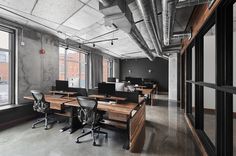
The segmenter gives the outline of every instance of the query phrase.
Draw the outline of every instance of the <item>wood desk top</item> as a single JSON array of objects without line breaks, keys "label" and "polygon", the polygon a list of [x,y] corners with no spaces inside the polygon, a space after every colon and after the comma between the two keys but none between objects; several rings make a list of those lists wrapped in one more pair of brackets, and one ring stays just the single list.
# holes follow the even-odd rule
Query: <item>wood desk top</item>
[{"label": "wood desk top", "polygon": [[[52,95],[45,95],[45,99],[46,101],[52,103],[50,102],[54,103],[61,102],[66,102],[71,101],[76,99],[73,97],[68,98],[66,97],[55,97]],[[24,96],[24,99],[30,100],[34,100],[33,96]]]},{"label": "wood desk top", "polygon": [[[128,117],[131,113],[133,109],[134,110],[138,105],[137,103],[132,103],[116,104],[109,104],[99,103],[99,100],[98,102],[98,110],[106,111],[107,112],[118,113],[124,115],[128,115]],[[77,100],[73,100],[75,101],[70,101],[65,103],[64,102],[65,106],[70,106],[79,107],[78,102]]]},{"label": "wood desk top", "polygon": [[142,91],[143,94],[151,94],[154,89],[155,88],[149,89],[145,89],[147,88],[142,89],[138,88],[135,90],[140,91]]},{"label": "wood desk top", "polygon": [[49,91],[50,93],[57,94],[70,95],[74,95],[78,93],[76,92],[72,92],[62,91],[58,91],[54,90],[56,91]]},{"label": "wood desk top", "polygon": [[112,100],[119,101],[125,101],[126,99],[127,98],[121,97],[117,97],[113,96],[107,97],[103,95],[90,95],[87,97],[91,98],[104,99]]}]

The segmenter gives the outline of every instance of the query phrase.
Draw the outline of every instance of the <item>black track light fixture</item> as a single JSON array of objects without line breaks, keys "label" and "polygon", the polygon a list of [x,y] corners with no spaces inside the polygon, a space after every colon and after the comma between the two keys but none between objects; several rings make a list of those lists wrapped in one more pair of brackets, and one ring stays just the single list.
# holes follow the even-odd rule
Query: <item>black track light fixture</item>
[{"label": "black track light fixture", "polygon": [[111,45],[113,45],[113,40],[111,40]]},{"label": "black track light fixture", "polygon": [[95,47],[95,44],[93,42],[93,47]]},{"label": "black track light fixture", "polygon": [[66,45],[65,51],[66,50],[70,49],[69,48],[69,45]]}]

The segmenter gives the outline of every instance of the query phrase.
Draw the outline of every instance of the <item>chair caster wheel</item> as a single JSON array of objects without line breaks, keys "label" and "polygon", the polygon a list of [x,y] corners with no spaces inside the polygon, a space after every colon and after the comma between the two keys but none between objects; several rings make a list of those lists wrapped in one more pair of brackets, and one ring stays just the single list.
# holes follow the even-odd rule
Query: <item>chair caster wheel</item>
[{"label": "chair caster wheel", "polygon": [[48,130],[48,127],[43,128],[46,130]]},{"label": "chair caster wheel", "polygon": [[76,140],[76,143],[80,143],[80,141],[78,140]]},{"label": "chair caster wheel", "polygon": [[82,133],[85,133],[85,130],[83,128]]},{"label": "chair caster wheel", "polygon": [[36,126],[32,126],[32,129],[36,128],[34,127]]},{"label": "chair caster wheel", "polygon": [[96,142],[93,142],[93,146],[96,146]]},{"label": "chair caster wheel", "polygon": [[108,135],[106,133],[105,138],[108,139]]}]

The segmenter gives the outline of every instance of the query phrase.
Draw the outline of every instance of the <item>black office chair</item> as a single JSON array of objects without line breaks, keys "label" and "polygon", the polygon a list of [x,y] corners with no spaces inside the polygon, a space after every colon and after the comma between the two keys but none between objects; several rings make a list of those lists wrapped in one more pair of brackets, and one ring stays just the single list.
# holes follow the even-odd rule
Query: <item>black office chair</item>
[{"label": "black office chair", "polygon": [[80,143],[79,139],[87,135],[92,134],[93,138],[93,143],[94,147],[96,144],[95,137],[95,133],[98,133],[98,137],[100,133],[105,135],[107,139],[108,134],[106,132],[100,131],[99,121],[100,122],[102,118],[97,112],[97,101],[93,99],[89,99],[88,97],[77,97],[77,99],[79,106],[80,106],[78,110],[79,112],[79,120],[82,122],[83,126],[87,126],[86,125],[90,126],[90,129],[86,134],[83,128],[83,134],[77,138],[77,139],[76,143]]},{"label": "black office chair", "polygon": [[35,128],[36,125],[42,122],[44,122],[45,130],[49,129],[48,128],[48,119],[49,121],[48,115],[50,112],[50,103],[46,101],[45,102],[44,94],[39,91],[35,90],[31,90],[32,95],[34,99],[34,103],[33,107],[34,111],[41,112],[39,113],[44,113],[45,115],[45,117],[39,119],[35,122],[32,124],[32,128]]}]

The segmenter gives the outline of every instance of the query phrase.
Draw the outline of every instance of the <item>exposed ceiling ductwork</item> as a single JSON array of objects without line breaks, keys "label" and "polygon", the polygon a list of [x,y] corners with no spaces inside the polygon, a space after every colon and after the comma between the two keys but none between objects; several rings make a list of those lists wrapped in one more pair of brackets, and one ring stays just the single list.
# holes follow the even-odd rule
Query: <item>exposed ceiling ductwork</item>
[{"label": "exposed ceiling ductwork", "polygon": [[181,2],[180,0],[176,6],[176,8],[180,8],[193,6],[202,4],[211,3],[215,0],[182,0]]},{"label": "exposed ceiling ductwork", "polygon": [[171,36],[173,29],[174,22],[176,10],[176,6],[177,2],[176,0],[162,0],[162,6],[163,10],[162,14],[163,22],[163,41],[165,46],[168,46],[170,43]]},{"label": "exposed ceiling ductwork", "polygon": [[[154,59],[154,55],[153,54],[149,48],[146,42],[137,28],[134,23],[133,20],[132,14],[128,6],[127,5],[125,0],[118,0],[111,3],[105,3],[100,1],[99,6],[99,11],[105,15],[104,20],[105,18],[105,26],[115,27],[129,34],[130,38],[134,39],[133,40],[142,50],[151,61]],[[105,1],[108,2],[109,2],[109,0]]]},{"label": "exposed ceiling ductwork", "polygon": [[113,0],[99,0],[99,2],[101,2],[104,7],[109,7],[107,6],[113,5],[111,4],[115,1]]},{"label": "exposed ceiling ductwork", "polygon": [[[154,46],[154,48],[156,52],[159,56],[162,56],[162,47],[161,42],[158,35],[157,28],[159,25],[157,21],[158,21],[157,19],[155,20],[157,24],[158,25],[154,24],[153,18],[151,17],[154,17],[152,10],[150,10],[150,1],[148,0],[136,0],[136,2],[138,6],[145,23],[148,33],[151,39]],[[153,1],[152,7],[154,11],[156,10],[155,6],[156,7],[154,2]],[[154,3],[154,7],[153,5]]]}]

